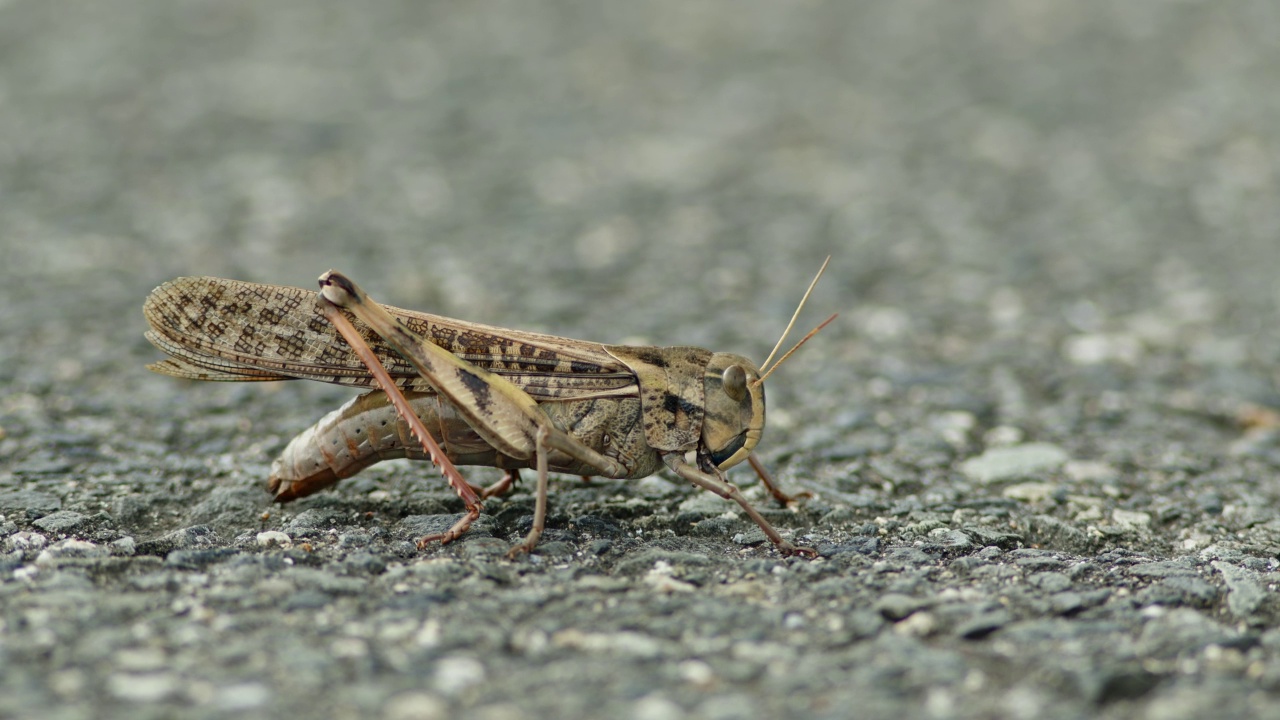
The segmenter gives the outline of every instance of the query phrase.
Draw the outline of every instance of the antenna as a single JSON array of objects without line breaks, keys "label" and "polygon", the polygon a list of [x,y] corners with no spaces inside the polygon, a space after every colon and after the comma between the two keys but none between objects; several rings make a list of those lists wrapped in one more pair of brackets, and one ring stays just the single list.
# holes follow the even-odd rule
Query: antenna
[{"label": "antenna", "polygon": [[772,350],[760,367],[763,369],[769,366],[769,363],[782,345],[794,324],[813,289],[829,263],[832,256],[828,255],[806,291],[784,331]]},{"label": "antenna", "polygon": [[832,314],[831,316],[810,331],[794,346],[789,350],[771,367],[758,378],[750,383],[753,387],[759,385],[788,358],[806,342],[819,332],[823,328],[834,320],[839,314]]}]

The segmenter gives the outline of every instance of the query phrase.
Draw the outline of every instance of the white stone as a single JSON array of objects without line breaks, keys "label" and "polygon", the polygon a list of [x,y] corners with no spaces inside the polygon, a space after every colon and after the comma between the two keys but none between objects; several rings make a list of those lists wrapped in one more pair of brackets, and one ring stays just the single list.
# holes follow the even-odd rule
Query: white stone
[{"label": "white stone", "polygon": [[259,545],[265,547],[269,547],[273,545],[281,547],[290,547],[292,544],[292,538],[287,534],[280,531],[265,531],[257,534],[256,540]]}]

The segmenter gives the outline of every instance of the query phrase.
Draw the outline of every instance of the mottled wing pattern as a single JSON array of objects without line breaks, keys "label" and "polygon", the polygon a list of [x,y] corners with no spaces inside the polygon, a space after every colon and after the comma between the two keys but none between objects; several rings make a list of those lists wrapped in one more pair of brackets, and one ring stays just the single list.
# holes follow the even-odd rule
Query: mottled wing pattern
[{"label": "mottled wing pattern", "polygon": [[[306,379],[360,387],[373,387],[372,377],[342,338],[318,310],[319,294],[299,288],[251,283],[212,277],[183,277],[165,283],[153,290],[143,306],[150,328],[145,337],[171,357],[148,366],[152,371],[188,379],[230,381]],[[477,324],[388,306],[388,310],[413,332],[469,362],[503,376],[540,401],[637,395],[635,375],[597,344]],[[351,318],[397,383],[407,391],[434,392],[430,384],[368,327]]]}]

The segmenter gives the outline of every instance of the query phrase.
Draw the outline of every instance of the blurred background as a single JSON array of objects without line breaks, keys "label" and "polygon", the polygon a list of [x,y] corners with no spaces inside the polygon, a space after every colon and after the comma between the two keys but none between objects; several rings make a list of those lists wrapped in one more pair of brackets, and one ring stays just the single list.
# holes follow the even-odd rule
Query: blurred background
[{"label": "blurred background", "polygon": [[207,274],[306,286],[328,267],[344,268],[389,302],[505,324],[646,337],[658,342],[728,343],[762,356],[821,258],[833,254],[833,267],[814,312],[882,306],[906,312],[877,320],[940,333],[929,318],[1030,314],[1057,320],[1078,299],[1073,318],[1084,323],[1162,302],[1183,283],[1250,289],[1224,301],[1237,331],[1254,330],[1247,317],[1275,319],[1280,206],[1277,201],[1278,12],[1271,3],[990,1],[863,4],[819,2],[483,4],[148,1],[46,3],[9,0],[0,5],[0,229],[9,338],[38,304],[51,303],[62,326],[78,333],[110,323],[114,343],[137,348],[139,301],[152,285],[177,274]]}]

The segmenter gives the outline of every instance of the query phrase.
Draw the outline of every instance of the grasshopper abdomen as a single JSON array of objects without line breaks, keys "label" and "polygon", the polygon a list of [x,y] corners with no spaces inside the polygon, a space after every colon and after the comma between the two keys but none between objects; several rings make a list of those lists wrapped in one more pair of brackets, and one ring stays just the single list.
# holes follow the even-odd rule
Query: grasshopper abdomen
[{"label": "grasshopper abdomen", "polygon": [[[357,396],[295,437],[272,465],[269,488],[281,502],[308,496],[383,460],[402,458],[426,460],[426,454],[384,393],[376,391]],[[603,398],[543,403],[538,407],[569,435],[615,459],[625,472],[619,478],[637,478],[651,475],[662,466],[661,456],[645,443],[637,398]],[[505,470],[532,469],[533,459],[516,459],[498,452],[473,430],[453,405],[434,394],[408,394],[408,400],[415,414],[437,437],[444,452],[456,465],[494,467]],[[548,456],[550,471],[580,475],[601,475],[601,470],[554,449]]]}]

